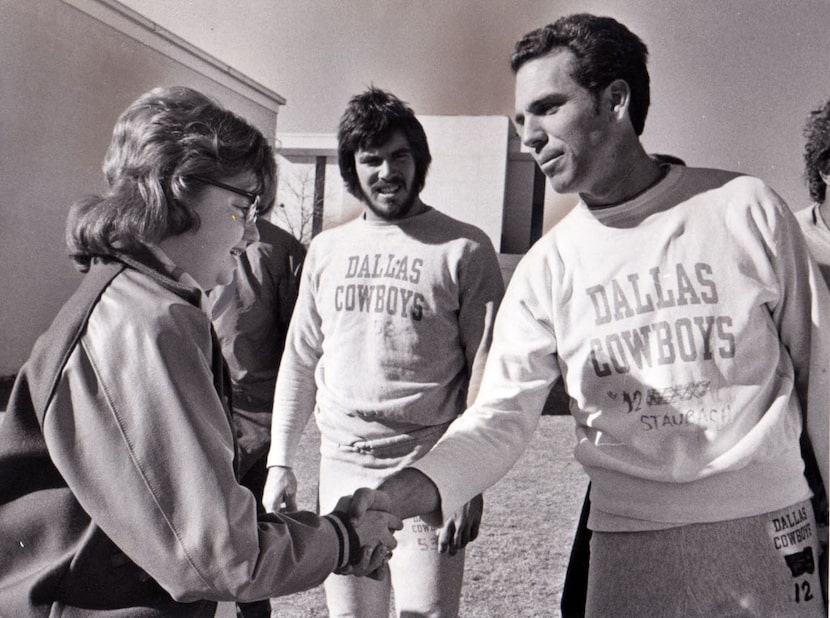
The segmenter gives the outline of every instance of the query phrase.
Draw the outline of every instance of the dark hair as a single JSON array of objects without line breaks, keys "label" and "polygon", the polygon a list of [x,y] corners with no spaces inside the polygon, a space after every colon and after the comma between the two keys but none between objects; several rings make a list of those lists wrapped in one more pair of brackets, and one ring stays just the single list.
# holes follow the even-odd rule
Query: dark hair
[{"label": "dark hair", "polygon": [[360,199],[364,198],[355,167],[355,154],[357,150],[381,146],[397,131],[401,131],[405,136],[411,149],[415,164],[415,186],[418,193],[423,189],[430,164],[432,160],[425,132],[412,109],[394,95],[375,87],[371,87],[363,93],[355,96],[350,100],[341,118],[338,133],[338,158],[341,175],[349,192]]},{"label": "dark hair", "polygon": [[276,166],[273,149],[259,130],[197,91],[183,87],[155,88],[137,99],[118,117],[103,165],[107,188],[104,194],[85,198],[72,205],[67,223],[66,238],[69,253],[80,270],[87,271],[92,257],[135,252],[145,242],[154,242],[199,227],[197,214],[183,205],[182,198],[198,195],[204,188],[192,176],[199,175],[221,178],[249,171],[256,175],[265,205],[274,203]]},{"label": "dark hair", "polygon": [[619,79],[625,80],[631,91],[630,117],[636,134],[642,135],[650,102],[650,80],[647,68],[648,49],[642,40],[613,18],[596,16],[582,13],[561,17],[554,23],[528,33],[516,44],[510,59],[510,67],[515,74],[525,62],[547,55],[560,48],[568,49],[575,55],[575,62],[572,75],[575,82],[590,92],[598,105],[600,92],[613,81]]},{"label": "dark hair", "polygon": [[804,178],[807,183],[811,199],[820,203],[825,200],[827,186],[821,177],[821,173],[830,174],[830,99],[823,105],[809,113],[803,132],[806,139],[804,154],[805,169]]}]

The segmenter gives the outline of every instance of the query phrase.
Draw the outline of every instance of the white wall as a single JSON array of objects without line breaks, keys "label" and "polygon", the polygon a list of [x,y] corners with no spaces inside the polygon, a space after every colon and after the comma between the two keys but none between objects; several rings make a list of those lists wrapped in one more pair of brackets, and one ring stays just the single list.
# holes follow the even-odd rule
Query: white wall
[{"label": "white wall", "polygon": [[[502,219],[506,187],[507,153],[509,122],[506,117],[461,117],[417,116],[425,129],[433,160],[421,196],[424,202],[453,217],[475,225],[487,233],[497,250],[501,245]],[[279,134],[278,139],[280,145],[281,195],[287,201],[292,199],[289,176],[302,177],[313,167],[315,156],[327,156],[324,229],[340,224],[359,215],[363,208],[359,201],[344,190],[336,159],[336,136],[332,134]]]},{"label": "white wall", "polygon": [[68,258],[64,247],[65,217],[70,204],[84,195],[102,190],[103,182],[100,168],[117,115],[134,99],[154,86],[180,84],[198,88],[250,120],[272,139],[276,132],[277,110],[284,99],[111,0],[0,0],[0,56],[3,60],[0,87],[0,279],[0,377],[16,372],[29,354],[36,337],[48,326],[58,309],[81,280]]},{"label": "white wall", "polygon": [[487,233],[498,251],[501,243],[502,219],[505,196],[507,164],[509,121],[505,116],[419,116],[428,138],[433,160],[422,195],[423,201],[456,218],[475,225]]}]

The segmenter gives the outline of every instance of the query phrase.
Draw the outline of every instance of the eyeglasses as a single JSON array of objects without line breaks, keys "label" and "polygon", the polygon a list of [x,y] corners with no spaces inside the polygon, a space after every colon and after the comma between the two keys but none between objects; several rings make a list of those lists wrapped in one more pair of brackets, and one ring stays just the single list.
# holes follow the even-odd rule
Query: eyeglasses
[{"label": "eyeglasses", "polygon": [[246,197],[252,202],[244,209],[244,218],[246,222],[255,222],[257,218],[261,213],[260,208],[262,194],[253,193],[200,175],[195,175],[191,177],[200,182],[214,186],[234,193]]}]

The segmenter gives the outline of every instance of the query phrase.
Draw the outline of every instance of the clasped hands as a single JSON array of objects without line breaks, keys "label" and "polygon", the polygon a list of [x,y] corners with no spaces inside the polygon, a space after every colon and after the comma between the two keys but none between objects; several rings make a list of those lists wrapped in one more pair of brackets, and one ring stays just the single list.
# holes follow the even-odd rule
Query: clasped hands
[{"label": "clasped hands", "polygon": [[[361,549],[359,562],[343,571],[358,576],[365,576],[375,579],[382,579],[388,570],[387,563],[392,551],[398,545],[392,533],[403,528],[400,513],[392,513],[394,505],[391,497],[385,491],[362,488],[356,491],[354,495],[341,498],[335,509],[348,514],[351,525],[359,539]],[[483,498],[479,494],[445,522],[439,533],[439,551],[453,555],[477,537],[483,510]],[[290,512],[296,510],[296,479],[291,468],[275,466],[269,469],[263,500],[266,510],[273,513],[282,510]]]},{"label": "clasped hands", "polygon": [[[391,545],[383,538],[362,535],[358,528],[368,527],[376,532],[387,532],[377,528],[378,523],[371,521],[385,514],[394,519],[395,527],[390,526],[387,531],[400,530],[402,526],[400,518],[389,513],[394,506],[388,494],[381,490],[360,488],[350,497],[346,496],[340,499],[337,509],[348,513],[352,525],[358,533],[361,543],[362,558],[359,567],[349,573],[356,575],[364,575],[376,579],[382,579],[388,569],[387,563],[396,544],[393,537]],[[444,524],[439,533],[439,552],[453,555],[477,537],[483,510],[483,495],[478,495],[465,505]]]},{"label": "clasped hands", "polygon": [[384,492],[360,488],[354,495],[341,497],[334,510],[349,514],[350,524],[359,541],[360,547],[360,561],[336,572],[340,574],[347,574],[379,580],[384,579],[388,571],[388,562],[397,543],[393,533],[404,528],[401,518],[393,513],[391,500]]},{"label": "clasped hands", "polygon": [[[334,510],[348,514],[350,524],[359,541],[360,557],[358,562],[336,572],[367,577],[380,580],[384,578],[388,569],[387,563],[397,543],[394,537],[394,531],[402,529],[402,519],[393,513],[391,501],[387,495],[375,490],[361,489],[353,496],[343,496],[338,502]],[[297,490],[297,480],[290,467],[274,466],[269,469],[263,496],[263,504],[267,512],[292,512],[297,510],[296,496]]]}]

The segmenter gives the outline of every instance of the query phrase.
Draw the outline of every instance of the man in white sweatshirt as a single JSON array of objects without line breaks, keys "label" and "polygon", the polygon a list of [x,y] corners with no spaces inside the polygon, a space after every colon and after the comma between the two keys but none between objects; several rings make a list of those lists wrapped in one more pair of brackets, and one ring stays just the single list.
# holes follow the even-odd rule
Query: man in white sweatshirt
[{"label": "man in white sweatshirt", "polygon": [[[473,396],[490,342],[495,312],[503,294],[503,282],[497,257],[488,237],[480,229],[447,216],[419,199],[431,160],[426,135],[414,112],[394,95],[373,87],[350,100],[337,132],[339,164],[347,189],[366,204],[363,216],[317,235],[309,248],[276,385],[264,503],[267,510],[295,509],[296,482],[292,467],[300,435],[313,412],[321,435],[320,508],[361,487],[375,487],[390,475],[417,460],[432,447]],[[454,616],[458,613],[466,543],[476,537],[482,510],[482,497],[473,494],[433,527],[416,517],[407,521],[389,565],[398,615]],[[387,618],[390,610],[390,577],[380,581],[337,575],[324,583],[331,615]]]},{"label": "man in white sweatshirt", "polygon": [[578,13],[527,34],[517,44],[510,62],[516,76],[515,125],[556,192],[580,194],[580,203],[524,257],[514,274],[496,320],[493,344],[477,399],[426,456],[382,484],[377,492],[360,490],[353,515],[379,498],[390,501],[399,515],[447,513],[503,476],[525,450],[553,382],[563,379],[576,423],[576,457],[591,478],[591,553],[586,612],[588,616],[825,615],[818,574],[815,522],[798,441],[804,423],[814,444],[825,487],[827,482],[830,298],[788,207],[763,181],[731,172],[662,164],[649,157],[640,142],[650,99],[646,45],[623,25],[611,19]]}]

